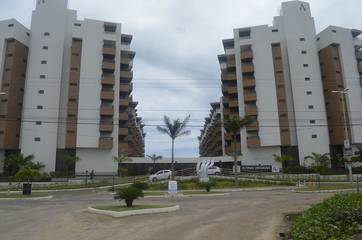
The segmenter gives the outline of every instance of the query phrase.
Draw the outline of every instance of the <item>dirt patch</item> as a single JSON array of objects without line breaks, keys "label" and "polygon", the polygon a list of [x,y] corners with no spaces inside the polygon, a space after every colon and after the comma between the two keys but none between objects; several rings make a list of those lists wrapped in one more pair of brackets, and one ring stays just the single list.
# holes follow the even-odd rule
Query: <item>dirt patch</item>
[{"label": "dirt patch", "polygon": [[301,214],[300,212],[296,212],[294,213],[289,213],[284,215],[283,220],[279,226],[278,226],[275,238],[273,239],[276,240],[286,240],[291,239],[290,232],[292,225],[296,218],[300,216]]}]

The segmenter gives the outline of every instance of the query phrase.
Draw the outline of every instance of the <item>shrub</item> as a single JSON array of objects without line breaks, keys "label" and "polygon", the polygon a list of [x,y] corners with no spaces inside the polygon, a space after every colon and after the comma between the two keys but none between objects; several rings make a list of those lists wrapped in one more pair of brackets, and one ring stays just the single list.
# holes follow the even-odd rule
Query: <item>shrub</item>
[{"label": "shrub", "polygon": [[355,234],[362,232],[362,194],[347,194],[345,195],[337,195],[305,211],[301,217],[297,218],[293,225],[291,234],[294,240],[307,240],[311,239],[326,240],[332,240],[336,239],[341,240],[346,240],[351,238]]},{"label": "shrub", "polygon": [[122,189],[118,189],[114,197],[117,200],[121,200],[119,201],[125,200],[127,207],[132,207],[133,205],[133,201],[139,198],[139,197],[143,197],[143,192],[141,189],[137,188],[131,186],[131,187],[124,188]]},{"label": "shrub", "polygon": [[142,190],[146,190],[149,189],[149,184],[145,182],[136,182],[131,185],[134,187]]},{"label": "shrub", "polygon": [[210,181],[208,182],[200,182],[199,184],[201,188],[205,188],[206,190],[206,192],[210,192],[211,188],[211,187],[215,187],[216,185],[214,181]]}]

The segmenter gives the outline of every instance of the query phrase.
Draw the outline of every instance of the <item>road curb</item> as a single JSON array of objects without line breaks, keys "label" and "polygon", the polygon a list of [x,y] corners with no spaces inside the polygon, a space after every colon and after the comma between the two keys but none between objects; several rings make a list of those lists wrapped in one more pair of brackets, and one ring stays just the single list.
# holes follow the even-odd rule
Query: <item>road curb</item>
[{"label": "road curb", "polygon": [[152,196],[153,195],[148,196],[144,196],[144,198],[179,198],[196,197],[207,197],[224,196],[229,196],[230,194],[229,192],[225,192],[225,193],[205,194],[181,194],[183,193],[173,195],[167,194],[162,195],[158,195]]},{"label": "road curb", "polygon": [[54,197],[50,195],[50,196],[41,197],[37,197],[31,198],[32,197],[26,198],[0,198],[0,201],[13,201],[17,200],[21,201],[25,201],[40,200],[49,200],[53,198]]},{"label": "road curb", "polygon": [[254,192],[263,191],[269,191],[286,190],[293,190],[297,187],[276,187],[272,188],[246,188],[232,189],[228,189],[225,191],[232,192],[251,192],[256,191]]},{"label": "road curb", "polygon": [[292,192],[299,193],[337,193],[350,192],[354,192],[357,190],[355,189],[348,189],[332,190],[325,190],[309,191],[303,191],[294,189],[293,191],[292,189]]},{"label": "road curb", "polygon": [[163,213],[167,213],[176,211],[180,209],[179,205],[176,205],[176,206],[160,208],[148,209],[138,210],[119,212],[113,211],[101,210],[90,207],[88,207],[87,211],[94,214],[97,214],[109,216],[116,218],[127,217],[129,216],[142,215],[156,214]]}]

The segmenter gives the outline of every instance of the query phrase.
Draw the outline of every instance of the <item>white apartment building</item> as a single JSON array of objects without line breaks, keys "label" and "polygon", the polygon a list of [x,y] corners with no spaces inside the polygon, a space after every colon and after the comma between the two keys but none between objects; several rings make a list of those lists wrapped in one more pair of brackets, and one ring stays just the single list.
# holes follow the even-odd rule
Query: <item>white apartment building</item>
[{"label": "white apartment building", "polygon": [[[25,85],[23,89],[24,97],[22,108],[21,130],[19,136],[19,146],[13,150],[19,149],[25,155],[34,154],[35,160],[44,163],[46,172],[64,170],[63,158],[65,154],[76,155],[82,159],[76,165],[75,172],[81,172],[94,170],[98,172],[117,172],[117,165],[111,157],[123,154],[141,158],[144,154],[144,138],[143,127],[135,109],[137,103],[132,101],[132,69],[135,52],[131,51],[130,47],[132,36],[123,33],[121,24],[88,19],[78,20],[76,11],[68,9],[68,0],[38,0],[32,16],[30,31],[16,23],[12,29],[6,29],[12,20],[0,21],[0,40],[14,38],[28,47],[29,51]],[[3,58],[1,63],[0,68],[4,66]],[[5,52],[0,44],[1,53]]]},{"label": "white apartment building", "polygon": [[[338,44],[344,78],[344,85],[339,89],[348,88],[352,89],[347,97],[348,111],[351,128],[351,139],[353,144],[361,144],[361,88],[360,77],[362,70],[361,60],[362,56],[359,50],[361,46],[361,40],[357,38],[359,31],[330,27],[317,36],[314,22],[309,3],[300,1],[282,2],[280,15],[274,18],[273,26],[265,25],[235,29],[233,38],[222,41],[226,52],[219,57],[223,87],[223,119],[233,115],[248,116],[254,119],[254,123],[240,132],[238,147],[243,155],[243,164],[273,164],[272,155],[288,154],[299,160],[300,165],[308,166],[313,163],[305,158],[312,153],[340,153],[343,145],[343,126],[340,120],[343,111],[339,111],[339,122],[332,125],[329,109],[326,92],[326,81],[322,79],[322,75],[320,63],[320,50],[334,44]],[[337,143],[329,135],[338,124],[342,130],[339,134]],[[224,150],[226,154],[232,150],[231,138],[226,133]],[[333,150],[336,143],[340,151]]]}]

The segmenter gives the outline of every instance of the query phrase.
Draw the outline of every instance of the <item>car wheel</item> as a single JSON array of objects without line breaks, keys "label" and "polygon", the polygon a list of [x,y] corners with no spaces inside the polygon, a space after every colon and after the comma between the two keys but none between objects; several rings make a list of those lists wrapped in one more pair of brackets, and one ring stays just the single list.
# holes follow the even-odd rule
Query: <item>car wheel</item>
[{"label": "car wheel", "polygon": [[216,173],[214,174],[218,176],[222,174],[220,172],[216,172]]},{"label": "car wheel", "polygon": [[170,177],[169,175],[167,179],[170,180],[171,178],[171,174]]},{"label": "car wheel", "polygon": [[155,178],[152,179],[152,182],[156,182],[157,180],[156,176]]}]

